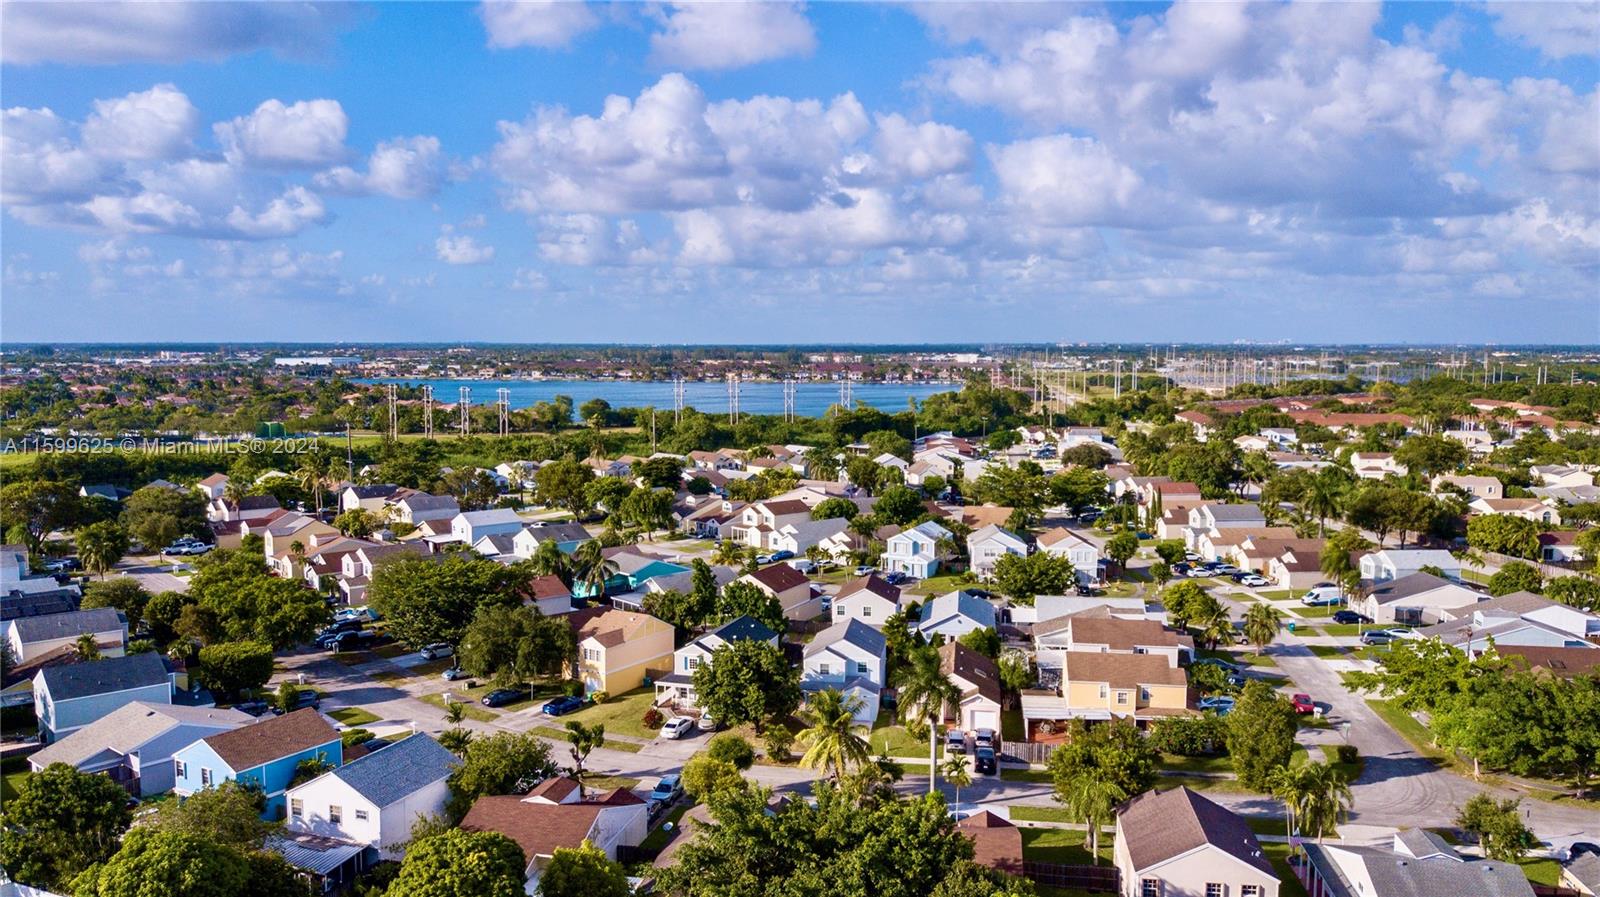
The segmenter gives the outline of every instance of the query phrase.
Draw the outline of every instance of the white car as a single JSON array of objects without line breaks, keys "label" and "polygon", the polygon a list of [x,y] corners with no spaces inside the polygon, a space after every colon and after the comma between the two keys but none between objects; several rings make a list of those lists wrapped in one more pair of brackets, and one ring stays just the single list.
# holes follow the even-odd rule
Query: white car
[{"label": "white car", "polygon": [[1268,585],[1269,581],[1258,574],[1251,573],[1244,576],[1240,579],[1241,584],[1251,587],[1259,587]]},{"label": "white car", "polygon": [[663,725],[661,732],[662,737],[672,740],[683,738],[693,734],[696,726],[695,721],[689,717],[674,717]]}]

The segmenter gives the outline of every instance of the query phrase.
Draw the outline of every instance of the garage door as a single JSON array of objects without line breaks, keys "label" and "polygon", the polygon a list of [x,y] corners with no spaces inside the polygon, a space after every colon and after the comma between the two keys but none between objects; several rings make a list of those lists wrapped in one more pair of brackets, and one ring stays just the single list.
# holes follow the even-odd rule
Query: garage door
[{"label": "garage door", "polygon": [[998,710],[973,710],[970,716],[972,730],[987,729],[998,731],[1000,727]]}]

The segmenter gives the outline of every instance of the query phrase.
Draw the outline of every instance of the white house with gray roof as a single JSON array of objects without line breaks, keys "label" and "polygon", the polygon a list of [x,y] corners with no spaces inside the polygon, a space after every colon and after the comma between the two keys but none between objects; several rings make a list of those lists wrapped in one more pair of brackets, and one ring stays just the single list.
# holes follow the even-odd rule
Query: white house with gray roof
[{"label": "white house with gray roof", "polygon": [[514,510],[505,508],[463,512],[451,519],[451,539],[471,546],[485,536],[502,535],[514,536],[523,529],[524,523]]},{"label": "white house with gray roof", "polygon": [[987,628],[996,628],[997,618],[996,610],[992,604],[966,590],[957,590],[931,599],[922,605],[920,619],[916,627],[924,638],[932,639],[934,635],[943,635],[948,640],[954,640],[972,631]]},{"label": "white house with gray roof", "polygon": [[15,660],[21,663],[60,647],[75,645],[81,635],[91,635],[103,656],[122,656],[127,640],[127,621],[119,611],[113,608],[95,608],[64,613],[19,618],[7,621],[4,625],[5,639],[10,646]]},{"label": "white house with gray roof", "polygon": [[33,694],[41,741],[54,742],[134,701],[144,701],[157,704],[172,704],[174,678],[161,655],[151,652],[120,657],[48,667],[34,677]]},{"label": "white house with gray roof", "polygon": [[886,573],[899,573],[918,578],[926,578],[935,574],[939,568],[939,541],[953,538],[953,533],[933,521],[926,521],[894,534],[885,541],[886,550],[881,557],[881,566]]},{"label": "white house with gray roof", "polygon": [[1478,897],[1532,897],[1536,894],[1521,867],[1513,863],[1467,858],[1437,837],[1418,835],[1413,829],[1396,833],[1389,848],[1304,842],[1305,862],[1299,872],[1308,892],[1323,897],[1438,897],[1445,894]]},{"label": "white house with gray roof", "polygon": [[54,763],[65,763],[85,773],[105,773],[139,797],[149,797],[170,791],[174,785],[173,753],[197,740],[256,722],[255,718],[237,710],[212,707],[197,707],[133,701],[36,752],[27,759],[35,773]]},{"label": "white house with gray roof", "polygon": [[970,568],[980,579],[992,576],[999,559],[1008,554],[1026,557],[1028,553],[1028,545],[1020,536],[994,524],[988,524],[973,532],[967,539]]},{"label": "white house with gray roof", "polygon": [[450,794],[446,779],[462,762],[426,733],[416,733],[287,790],[288,830],[369,846],[383,859],[396,859],[403,854],[402,846],[417,818],[441,813]]},{"label": "white house with gray roof", "polygon": [[855,715],[856,721],[870,726],[876,720],[887,668],[886,640],[882,633],[856,619],[849,619],[828,627],[806,645],[802,666],[801,686],[804,691],[811,693],[831,688],[861,699],[861,704]]},{"label": "white house with gray roof", "polygon": [[1484,599],[1484,595],[1457,583],[1426,573],[1419,572],[1396,579],[1374,584],[1366,597],[1354,606],[1359,612],[1379,624],[1429,625],[1459,618]]}]

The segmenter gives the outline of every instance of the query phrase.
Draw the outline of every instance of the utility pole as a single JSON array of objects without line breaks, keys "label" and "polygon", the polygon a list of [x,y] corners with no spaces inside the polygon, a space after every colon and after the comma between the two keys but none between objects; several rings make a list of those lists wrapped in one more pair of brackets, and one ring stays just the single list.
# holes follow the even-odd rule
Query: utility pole
[{"label": "utility pole", "polygon": [[675,425],[680,424],[685,403],[685,387],[683,378],[676,375],[673,380],[674,414],[674,421]]},{"label": "utility pole", "polygon": [[354,483],[353,458],[353,442],[350,425],[347,421],[346,426],[347,448],[347,479]]},{"label": "utility pole", "polygon": [[729,409],[729,424],[737,425],[740,414],[740,383],[738,374],[734,373],[727,375],[727,389]]},{"label": "utility pole", "polygon": [[793,379],[786,379],[782,382],[783,398],[783,416],[785,421],[793,422],[797,417],[796,402],[797,384]]},{"label": "utility pole", "polygon": [[458,402],[460,414],[459,426],[463,437],[469,436],[471,423],[470,418],[470,387],[461,386],[458,393],[459,397]]}]

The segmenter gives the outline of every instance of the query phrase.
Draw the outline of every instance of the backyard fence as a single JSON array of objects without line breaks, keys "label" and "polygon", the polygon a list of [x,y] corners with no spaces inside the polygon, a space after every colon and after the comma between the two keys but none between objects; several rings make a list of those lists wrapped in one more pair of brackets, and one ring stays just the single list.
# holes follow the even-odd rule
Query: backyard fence
[{"label": "backyard fence", "polygon": [[1025,861],[1023,865],[1024,876],[1037,884],[1052,888],[1071,889],[1094,893],[1118,893],[1120,880],[1119,871],[1113,866],[1089,866]]}]

